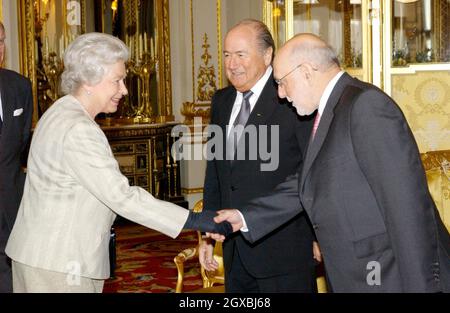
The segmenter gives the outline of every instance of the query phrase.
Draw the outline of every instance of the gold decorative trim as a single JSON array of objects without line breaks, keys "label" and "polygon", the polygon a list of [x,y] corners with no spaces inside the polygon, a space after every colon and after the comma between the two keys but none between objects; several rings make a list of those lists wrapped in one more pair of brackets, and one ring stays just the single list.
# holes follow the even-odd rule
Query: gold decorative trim
[{"label": "gold decorative trim", "polygon": [[362,63],[363,71],[363,80],[368,82],[372,82],[372,67],[371,63],[372,55],[372,44],[371,37],[372,39],[371,27],[369,27],[369,23],[363,21],[368,21],[369,17],[368,4],[368,0],[363,0],[361,5],[362,15],[361,14],[362,22],[362,26],[363,36],[362,40],[363,52],[363,59]]},{"label": "gold decorative trim", "polygon": [[292,0],[286,0],[285,3],[285,21],[286,19],[285,28],[285,42],[290,39],[294,36],[294,12],[293,14],[294,8],[294,1]]},{"label": "gold decorative trim", "polygon": [[118,138],[123,139],[152,136],[167,134],[167,128],[171,128],[179,124],[175,122],[170,122],[165,124],[141,124],[131,125],[109,126],[103,126],[101,127],[105,134],[110,138]]},{"label": "gold decorative trim", "polygon": [[205,105],[201,105],[191,102],[184,102],[181,109],[181,113],[185,118],[184,123],[187,124],[193,124],[194,120],[195,117],[199,117],[202,118],[202,122],[204,123],[208,123],[210,118],[210,104],[207,104],[208,108],[202,108],[200,107]]},{"label": "gold decorative trim", "polygon": [[0,0],[0,20],[4,21],[3,20],[3,5],[2,0]]},{"label": "gold decorative trim", "polygon": [[212,57],[209,53],[209,48],[208,37],[206,32],[203,37],[203,42],[202,47],[204,51],[201,57],[204,64],[200,65],[198,70],[197,81],[197,91],[196,100],[202,102],[211,101],[213,95],[217,89],[216,82],[215,70],[214,66],[209,64],[209,62]]},{"label": "gold decorative trim", "polygon": [[[165,96],[164,102],[162,104],[165,108],[160,115],[165,117],[165,121],[174,121],[174,118],[172,106],[172,99],[171,76],[170,37],[170,23],[169,4],[169,0],[163,0],[163,19],[161,20],[163,37],[158,37],[159,42],[158,46],[163,48],[164,63],[164,67],[159,66],[161,80],[164,85],[164,90],[160,88],[160,92]],[[157,29],[157,33],[160,33],[161,28]]]},{"label": "gold decorative trim", "polygon": [[33,127],[35,126],[38,120],[37,99],[37,85],[36,72],[34,64],[35,57],[34,42],[35,33],[34,20],[34,4],[32,0],[20,0],[18,7],[18,15],[20,23],[19,34],[19,38],[20,70],[22,74],[30,79],[32,84],[34,108],[32,122]]},{"label": "gold decorative trim", "polygon": [[192,68],[192,99],[195,99],[195,55],[194,44],[195,46],[194,39],[194,25],[193,6],[193,0],[190,0],[190,11],[191,31],[191,42]]},{"label": "gold decorative trim", "polygon": [[204,189],[205,188],[182,188],[181,190],[182,194],[188,194],[188,195],[192,194],[196,194],[203,193]]},{"label": "gold decorative trim", "polygon": [[217,40],[218,60],[218,73],[219,85],[219,89],[223,89],[223,80],[222,49],[222,37],[221,16],[221,0],[217,0],[217,14],[216,12],[217,18]]},{"label": "gold decorative trim", "polygon": [[402,67],[394,67],[390,69],[390,71],[391,75],[404,74],[414,74],[418,72],[431,71],[450,71],[450,63],[429,63],[425,64],[409,64],[408,66]]}]

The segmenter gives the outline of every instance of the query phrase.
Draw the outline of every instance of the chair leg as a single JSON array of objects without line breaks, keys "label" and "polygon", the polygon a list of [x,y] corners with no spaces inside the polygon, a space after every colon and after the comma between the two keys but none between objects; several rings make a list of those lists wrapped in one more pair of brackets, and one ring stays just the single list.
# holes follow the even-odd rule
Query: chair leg
[{"label": "chair leg", "polygon": [[177,255],[174,259],[174,262],[177,268],[177,271],[178,273],[176,286],[175,293],[181,293],[183,289],[184,271],[184,260],[180,260],[178,256]]}]

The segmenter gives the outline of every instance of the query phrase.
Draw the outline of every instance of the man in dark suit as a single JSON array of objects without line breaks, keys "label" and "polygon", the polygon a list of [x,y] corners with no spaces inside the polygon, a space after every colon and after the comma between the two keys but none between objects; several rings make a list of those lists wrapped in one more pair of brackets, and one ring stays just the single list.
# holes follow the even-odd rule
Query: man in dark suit
[{"label": "man in dark suit", "polygon": [[3,62],[5,51],[5,28],[0,21],[0,292],[12,292],[12,282],[10,261],[5,254],[5,246],[14,223],[22,195],[25,175],[21,167],[21,160],[25,160],[23,154],[29,139],[32,116],[32,94],[30,81],[24,77],[14,72],[1,68]]},{"label": "man in dark suit", "polygon": [[[256,241],[277,226],[280,220],[287,219],[301,211],[301,207],[291,210],[300,199],[302,206],[309,216],[320,246],[331,289],[337,292],[450,292],[450,239],[428,190],[426,179],[417,146],[403,113],[393,100],[376,87],[353,78],[340,70],[335,51],[319,38],[311,34],[301,34],[288,41],[280,50],[274,62],[274,75],[279,86],[279,96],[290,100],[296,108],[299,115],[308,115],[318,110],[317,131],[313,130],[301,175],[297,177],[292,177],[276,187],[274,193],[253,201],[241,210],[249,230],[247,234],[249,241]],[[235,210],[220,213],[216,221],[227,219],[235,222],[234,229],[241,227],[240,218]],[[265,228],[260,227],[261,218],[265,221]]]},{"label": "man in dark suit", "polygon": [[[216,159],[208,160],[204,188],[204,207],[207,211],[230,207],[243,207],[248,200],[265,194],[298,170],[302,163],[302,157],[310,132],[312,121],[301,121],[287,102],[281,102],[277,96],[276,85],[273,79],[271,65],[274,49],[274,43],[270,33],[265,24],[255,20],[244,20],[234,27],[227,33],[224,44],[224,59],[226,75],[232,85],[217,92],[212,99],[211,125],[219,126],[224,134],[220,141],[229,143],[234,131],[230,125],[252,128],[256,131],[249,137],[244,134],[235,140],[236,146],[227,144],[222,155],[216,150]],[[313,234],[305,214],[299,214],[254,243],[247,242],[239,232],[227,239],[223,246],[226,292],[313,292],[315,288],[313,249]],[[212,256],[212,243],[206,243],[200,249],[200,260],[207,270],[213,270],[217,265]],[[270,160],[263,160],[261,149],[272,153]],[[248,106],[247,116],[242,119],[244,106]],[[252,151],[252,145],[259,141],[259,146]],[[262,128],[268,128],[267,137],[263,134]],[[260,144],[262,140],[268,144],[267,148]]]}]

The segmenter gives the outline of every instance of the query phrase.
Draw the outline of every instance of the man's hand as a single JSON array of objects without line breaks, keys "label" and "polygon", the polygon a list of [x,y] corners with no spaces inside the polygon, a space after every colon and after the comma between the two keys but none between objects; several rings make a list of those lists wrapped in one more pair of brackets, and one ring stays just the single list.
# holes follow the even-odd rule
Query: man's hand
[{"label": "man's hand", "polygon": [[208,238],[204,238],[201,242],[199,248],[199,260],[202,266],[208,271],[213,271],[217,270],[219,266],[218,262],[214,259],[213,255],[214,247],[213,242],[212,240]]},{"label": "man's hand", "polygon": [[317,241],[313,241],[313,257],[318,263],[322,262],[322,258],[320,249],[319,245]]},{"label": "man's hand", "polygon": [[[225,209],[223,210],[217,211],[217,216],[213,218],[216,223],[227,222],[231,224],[232,228],[232,232],[235,232],[240,230],[243,226],[243,222],[241,216],[238,211],[239,210],[233,209]],[[225,240],[225,236],[215,233],[207,233],[207,236],[217,241],[222,242]]]},{"label": "man's hand", "polygon": [[235,232],[239,230],[243,227],[243,222],[241,216],[238,211],[237,209],[224,209],[226,210],[221,210],[217,212],[217,216],[213,218],[216,223],[220,223],[226,221],[231,224],[232,228],[232,231]]}]

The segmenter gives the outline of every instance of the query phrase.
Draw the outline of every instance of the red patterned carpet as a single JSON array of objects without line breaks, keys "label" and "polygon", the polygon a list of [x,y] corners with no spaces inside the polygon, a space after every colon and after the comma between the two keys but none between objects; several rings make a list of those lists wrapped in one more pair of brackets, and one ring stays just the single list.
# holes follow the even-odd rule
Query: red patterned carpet
[{"label": "red patterned carpet", "polygon": [[[106,280],[103,293],[174,293],[177,279],[177,271],[173,259],[179,252],[186,248],[195,247],[197,243],[197,234],[193,231],[183,231],[177,239],[172,239],[158,232],[149,229],[142,226],[130,223],[125,223],[115,226],[116,234],[116,243],[117,259],[115,275],[115,279]],[[185,278],[183,291],[191,291],[201,288],[202,284],[198,262],[187,262],[185,269]]]}]

